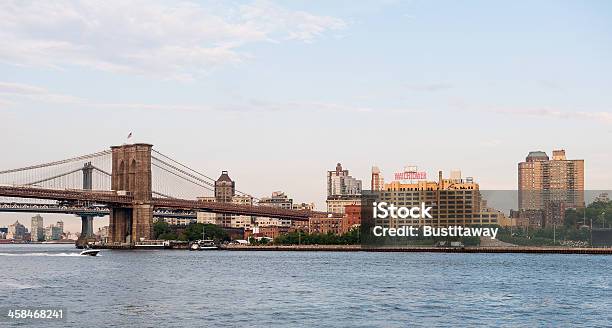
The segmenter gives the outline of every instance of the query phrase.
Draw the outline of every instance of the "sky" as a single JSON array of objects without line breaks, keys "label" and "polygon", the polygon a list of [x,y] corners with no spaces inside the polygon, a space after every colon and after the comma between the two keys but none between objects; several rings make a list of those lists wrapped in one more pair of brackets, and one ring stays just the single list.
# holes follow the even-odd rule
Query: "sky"
[{"label": "sky", "polygon": [[[566,149],[569,159],[585,159],[586,189],[611,189],[612,91],[612,2],[606,1],[234,1],[9,1],[0,1],[0,121],[1,169],[15,168],[95,152],[124,142],[131,131],[135,142],[149,142],[159,151],[214,177],[227,169],[239,189],[261,197],[281,189],[298,202],[315,202],[320,210],[325,208],[325,174],[339,162],[368,187],[371,165],[379,166],[388,181],[407,164],[416,165],[434,178],[439,170],[462,169],[464,176],[473,176],[483,189],[516,189],[516,165],[532,150]],[[0,227],[19,218],[29,224],[29,214],[0,214]],[[66,230],[79,231],[80,220],[66,216]],[[46,215],[47,221],[61,217]]]}]

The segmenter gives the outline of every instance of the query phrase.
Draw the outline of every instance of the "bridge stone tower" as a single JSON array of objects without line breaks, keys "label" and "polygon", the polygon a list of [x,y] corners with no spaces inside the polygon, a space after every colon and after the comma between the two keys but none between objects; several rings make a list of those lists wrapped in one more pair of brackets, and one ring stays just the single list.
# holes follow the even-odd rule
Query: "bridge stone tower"
[{"label": "bridge stone tower", "polygon": [[115,207],[111,208],[109,231],[110,242],[133,243],[143,239],[150,239],[152,235],[153,207],[151,202],[152,196],[151,153],[152,145],[139,143],[111,147],[112,153],[112,166],[111,189],[117,191],[125,191],[133,196],[133,203],[131,207]]}]

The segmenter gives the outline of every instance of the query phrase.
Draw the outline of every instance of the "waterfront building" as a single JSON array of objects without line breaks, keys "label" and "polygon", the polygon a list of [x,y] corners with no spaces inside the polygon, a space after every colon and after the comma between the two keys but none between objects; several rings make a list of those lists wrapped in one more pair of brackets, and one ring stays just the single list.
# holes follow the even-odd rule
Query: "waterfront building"
[{"label": "waterfront building", "polygon": [[[278,191],[272,193],[271,197],[262,198],[258,203],[259,205],[264,206],[268,206],[286,209],[303,210],[314,210],[314,203],[293,203],[293,199],[289,198],[284,192]],[[255,225],[259,227],[274,227],[274,226],[283,228],[292,227],[292,221],[287,219],[275,218],[259,217],[255,217]]]},{"label": "waterfront building", "polygon": [[[244,215],[225,215],[224,218],[229,217],[229,222],[223,222],[224,226],[228,226],[232,228],[250,228],[253,223],[253,217]],[[232,199],[232,203],[242,205],[253,205],[253,197],[245,195],[240,196],[234,196]]]},{"label": "waterfront building", "polygon": [[349,205],[345,207],[345,212],[343,216],[343,232],[350,231],[352,228],[359,227],[361,223],[361,205]]},{"label": "waterfront building", "polygon": [[308,232],[309,230],[308,225],[308,221],[301,221],[295,220],[290,222],[290,230],[293,231],[299,231]]},{"label": "waterfront building", "polygon": [[292,225],[292,220],[286,219],[276,218],[260,217],[256,217],[255,220],[255,225],[261,227],[270,226],[274,226],[291,227]]},{"label": "waterfront building", "polygon": [[330,197],[326,200],[327,208],[327,212],[332,213],[343,215],[347,206],[357,205],[360,206],[361,204],[361,196],[353,195],[349,195],[345,196],[334,196]]},{"label": "waterfront building", "polygon": [[[199,223],[206,224],[210,224],[221,225],[221,222],[222,216],[215,213],[207,212],[198,212],[196,213],[197,217],[197,222]],[[216,201],[216,197],[204,196],[206,197],[198,197],[197,200],[203,202],[214,202]]]},{"label": "waterfront building", "polygon": [[60,231],[60,235],[64,233],[64,225],[63,220],[62,222],[61,220],[56,222],[56,226],[59,230]]},{"label": "waterfront building", "polygon": [[315,209],[315,203],[307,203],[301,202],[303,203],[296,203],[292,204],[292,209],[295,210],[305,210],[314,211]]},{"label": "waterfront building", "polygon": [[[246,195],[236,195],[235,181],[232,180],[229,176],[228,171],[222,171],[222,173],[215,183],[214,197],[197,197],[198,201],[207,202],[215,202],[232,203],[242,205],[253,205],[253,197]],[[253,218],[250,216],[238,215],[220,214],[205,212],[197,212],[196,222],[206,224],[214,224],[230,228],[246,228],[252,225]]]},{"label": "waterfront building", "polygon": [[326,234],[330,233],[335,234],[339,234],[343,233],[343,217],[313,217],[308,219],[308,232],[311,234],[315,233]]},{"label": "waterfront building", "polygon": [[281,226],[254,226],[251,231],[251,235],[256,238],[266,237],[267,238],[274,239],[280,235],[288,233],[290,229],[289,227]]},{"label": "waterfront building", "polygon": [[96,234],[96,239],[104,243],[106,243],[108,242],[109,234],[109,226],[104,226],[100,228],[99,228],[97,233]]},{"label": "waterfront building", "polygon": [[235,194],[235,183],[229,176],[227,171],[222,171],[221,175],[215,182],[214,192],[215,196],[217,202],[227,203],[231,202],[231,201]]},{"label": "waterfront building", "polygon": [[9,225],[7,230],[6,239],[19,240],[24,240],[27,231],[26,227],[17,220],[14,224]]},{"label": "waterfront building", "polygon": [[440,170],[437,181],[418,181],[406,183],[396,181],[386,184],[382,191],[375,193],[377,201],[391,203],[397,206],[414,207],[420,207],[423,202],[432,208],[430,212],[432,218],[395,218],[378,219],[378,223],[387,226],[396,227],[404,225],[421,226],[425,225],[436,226],[450,226],[459,225],[463,226],[489,224],[499,224],[502,212],[487,207],[481,196],[478,183],[474,182],[472,177],[462,178],[460,171],[454,171],[451,177],[444,179]]},{"label": "waterfront building", "polygon": [[552,160],[544,151],[533,151],[528,154],[524,162],[518,163],[518,210],[537,210],[544,211],[544,216],[540,225],[543,227],[555,224],[563,224],[564,212],[566,208],[584,208],[584,160],[567,160],[565,150],[554,150]]},{"label": "waterfront building", "polygon": [[293,199],[289,198],[283,191],[277,191],[272,193],[271,197],[265,197],[260,199],[258,203],[261,206],[268,206],[285,209],[292,209],[293,205]]},{"label": "waterfront building", "polygon": [[55,223],[57,224],[52,224],[45,228],[44,231],[44,239],[47,241],[51,241],[60,240],[62,239],[63,231],[63,221],[59,221]]},{"label": "waterfront building", "polygon": [[31,236],[31,241],[36,242],[40,241],[44,241],[44,222],[43,217],[37,214],[36,216],[32,217],[31,222],[31,230],[30,228]]},{"label": "waterfront building", "polygon": [[170,217],[166,217],[162,220],[170,225],[179,225],[186,226],[194,222],[195,220],[191,218],[182,218]]}]

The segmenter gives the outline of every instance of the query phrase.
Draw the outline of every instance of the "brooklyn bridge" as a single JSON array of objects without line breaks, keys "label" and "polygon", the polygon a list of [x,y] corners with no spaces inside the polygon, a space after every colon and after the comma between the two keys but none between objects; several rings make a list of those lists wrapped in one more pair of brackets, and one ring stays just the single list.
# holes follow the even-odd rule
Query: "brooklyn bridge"
[{"label": "brooklyn bridge", "polygon": [[[265,217],[295,220],[307,220],[311,217],[327,216],[324,212],[284,209],[266,206],[235,204],[226,202],[200,202],[197,197],[214,190],[214,179],[155,150],[151,144],[137,143],[112,147],[108,150],[62,160],[20,168],[0,171],[0,212],[60,213],[78,215],[82,221],[81,241],[93,237],[93,221],[95,217],[109,215],[109,243],[131,245],[139,241],[152,239],[153,217],[168,217],[195,218],[197,212],[209,212],[223,214]],[[248,196],[249,194],[236,190],[236,192]]]}]

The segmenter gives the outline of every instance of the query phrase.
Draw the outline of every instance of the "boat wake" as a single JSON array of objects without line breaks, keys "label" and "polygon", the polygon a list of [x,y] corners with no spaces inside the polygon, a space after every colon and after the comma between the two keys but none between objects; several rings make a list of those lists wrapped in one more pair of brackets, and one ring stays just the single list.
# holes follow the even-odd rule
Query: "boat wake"
[{"label": "boat wake", "polygon": [[75,256],[77,257],[81,255],[78,253],[48,253],[40,252],[38,253],[0,253],[0,256],[22,257],[40,257],[44,256],[53,257],[71,257]]}]

